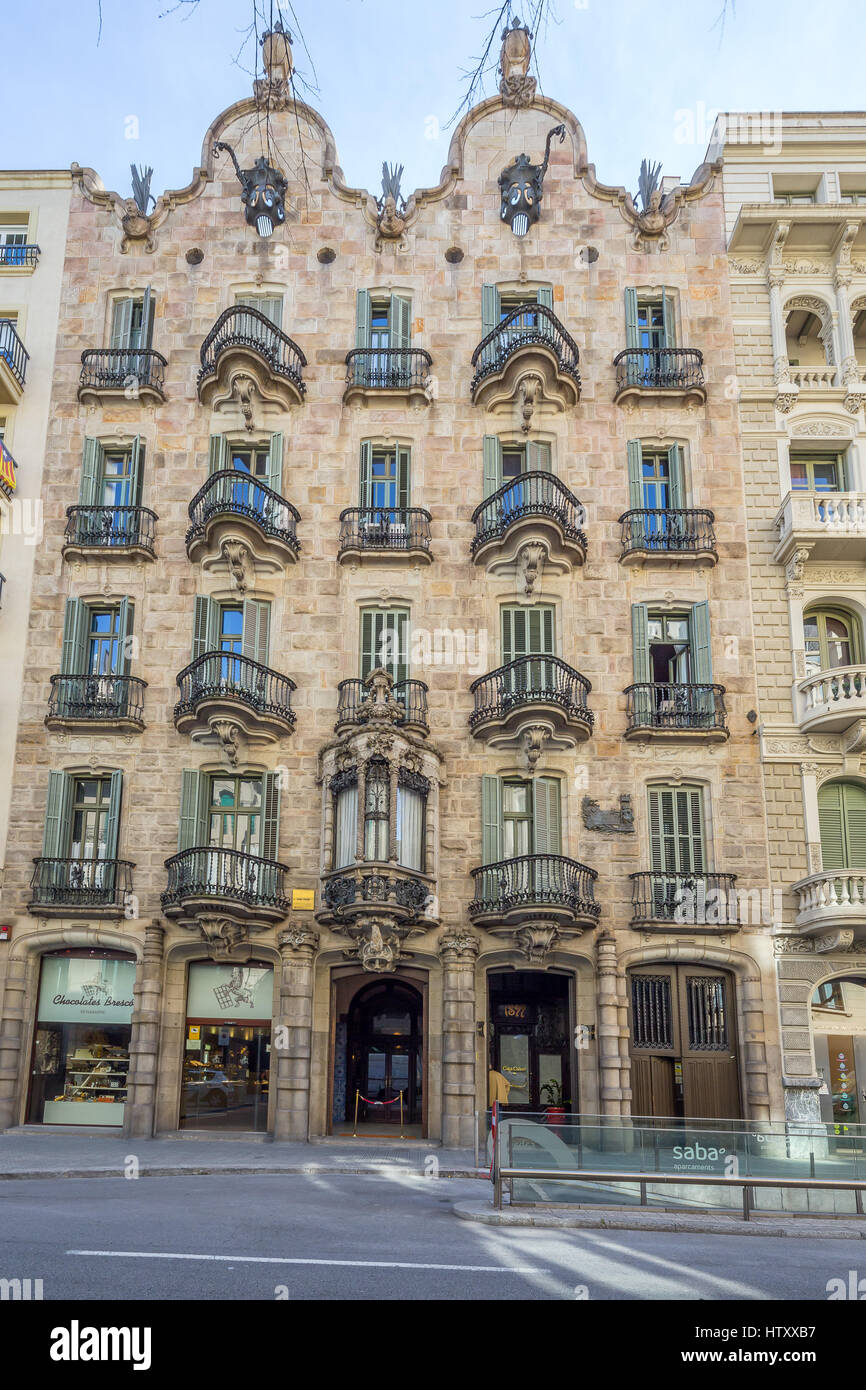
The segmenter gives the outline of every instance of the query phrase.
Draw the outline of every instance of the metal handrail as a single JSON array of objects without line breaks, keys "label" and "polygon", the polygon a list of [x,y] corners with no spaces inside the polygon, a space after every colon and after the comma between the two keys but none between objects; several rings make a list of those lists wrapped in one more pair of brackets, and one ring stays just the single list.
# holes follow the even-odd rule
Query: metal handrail
[{"label": "metal handrail", "polygon": [[526,905],[547,904],[567,907],[580,914],[598,918],[601,909],[594,897],[594,888],[597,872],[579,862],[558,854],[537,854],[517,856],[472,869],[471,873],[475,883],[475,898],[467,905],[470,917],[493,912],[506,912]]},{"label": "metal handrail", "polygon": [[708,896],[714,909],[722,901],[726,909],[733,895],[734,907],[737,875],[732,873],[707,871],[679,872],[660,870],[632,872],[629,876],[633,884],[632,897],[633,914],[632,921],[653,921],[678,922],[677,911],[682,914],[683,925],[694,925],[694,919],[702,914],[701,898],[705,904]]},{"label": "metal handrail", "polygon": [[634,550],[657,552],[715,552],[714,513],[707,509],[672,508],[668,509],[632,509],[618,518],[622,526],[621,543],[624,554]]},{"label": "metal handrail", "polygon": [[209,847],[197,847],[179,852],[165,861],[168,876],[167,889],[160,895],[163,908],[175,906],[191,898],[207,898],[236,900],[250,906],[270,906],[283,911],[289,910],[284,888],[284,875],[290,871],[286,866],[276,861],[235,850]]},{"label": "metal handrail", "polygon": [[154,524],[159,517],[148,508],[127,506],[72,506],[67,509],[67,520],[64,535],[64,544],[98,548],[127,547],[138,546],[153,554],[154,548]]},{"label": "metal handrail", "polygon": [[212,698],[226,698],[237,699],[262,714],[274,715],[294,725],[295,715],[290,706],[291,692],[297,688],[293,680],[246,656],[228,652],[213,651],[202,654],[175,677],[180,694],[174,710],[174,720],[194,710],[201,701]]},{"label": "metal handrail", "polygon": [[431,514],[424,509],[381,506],[344,509],[340,515],[339,553],[349,550],[429,551],[431,539],[430,532]]},{"label": "metal handrail", "polygon": [[717,684],[689,682],[676,683],[650,682],[638,682],[627,687],[624,693],[627,701],[627,729],[689,730],[706,731],[726,729],[725,687]]},{"label": "metal handrail", "polygon": [[51,677],[51,687],[47,719],[95,721],[123,719],[139,722],[143,720],[143,696],[148,682],[136,677],[108,674],[56,674]]},{"label": "metal handrail", "polygon": [[587,697],[592,688],[590,681],[559,658],[551,655],[535,655],[521,657],[473,681],[469,688],[475,699],[475,707],[469,718],[470,728],[485,720],[504,717],[514,708],[539,703],[555,704],[592,726],[595,718],[587,703]]},{"label": "metal handrail", "polygon": [[35,244],[26,244],[24,245],[6,245],[0,246],[0,266],[21,267],[35,267],[41,252],[40,247]]},{"label": "metal handrail", "polygon": [[307,364],[307,359],[299,346],[259,310],[249,306],[233,305],[223,311],[203,341],[200,353],[201,367],[198,376],[198,385],[208,376],[216,372],[218,360],[223,351],[230,347],[239,346],[250,349],[263,359],[273,372],[292,381],[302,396],[306,391],[302,370]]},{"label": "metal handrail", "polygon": [[417,348],[377,348],[353,348],[346,356],[346,385],[370,389],[393,390],[419,389],[424,391],[429,386],[432,358],[428,350]]},{"label": "metal handrail", "polygon": [[164,375],[167,364],[166,358],[151,348],[103,348],[85,350],[81,355],[81,369],[79,387],[97,390],[124,390],[134,398],[135,391],[145,386],[164,394]]},{"label": "metal handrail", "polygon": [[586,536],[581,527],[585,519],[585,508],[556,475],[547,471],[535,470],[524,473],[503,485],[475,508],[471,518],[477,530],[471,544],[471,554],[475,552],[481,545],[504,534],[512,524],[528,516],[550,516],[559,523],[567,538],[586,546]]},{"label": "metal handrail", "polygon": [[688,389],[705,387],[702,352],[696,349],[639,347],[624,349],[614,359],[617,392],[632,387],[647,389]]},{"label": "metal handrail", "polygon": [[[403,708],[402,724],[415,724],[426,729],[428,721],[427,686],[423,681],[410,679],[392,684],[391,695]],[[361,678],[348,678],[338,684],[338,700],[337,727],[345,723],[360,723],[367,704],[368,687]]]},{"label": "metal handrail", "polygon": [[208,521],[214,516],[227,514],[246,517],[257,524],[265,534],[281,540],[297,553],[299,546],[296,533],[296,524],[301,518],[296,508],[278,493],[254,477],[233,468],[225,468],[211,474],[189,503],[188,512],[191,524],[185,537],[187,548],[193,539],[204,533]]},{"label": "metal handrail", "polygon": [[50,906],[54,905],[75,907],[122,906],[126,896],[131,890],[131,871],[135,866],[134,862],[110,858],[80,858],[39,856],[33,860],[35,868],[31,881],[32,896],[30,901],[33,906]]},{"label": "metal handrail", "polygon": [[481,340],[472,355],[471,364],[476,370],[469,389],[473,397],[478,384],[487,376],[501,369],[513,353],[527,346],[540,345],[551,349],[556,357],[558,369],[571,377],[580,386],[579,363],[579,349],[551,308],[534,302],[526,302],[516,307]]},{"label": "metal handrail", "polygon": [[11,320],[0,318],[0,359],[5,360],[15,378],[22,387],[25,382],[26,372],[29,356],[17,331],[16,325]]}]

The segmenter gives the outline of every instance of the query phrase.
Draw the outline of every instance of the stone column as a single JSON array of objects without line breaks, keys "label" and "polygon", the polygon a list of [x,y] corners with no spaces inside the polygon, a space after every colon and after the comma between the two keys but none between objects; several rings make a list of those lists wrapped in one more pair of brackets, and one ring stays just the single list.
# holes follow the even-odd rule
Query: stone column
[{"label": "stone column", "polygon": [[768,276],[770,319],[774,368],[774,376],[777,382],[788,374],[788,355],[785,330],[785,320],[783,308],[783,287],[785,279],[785,271],[778,269],[771,269]]},{"label": "stone column", "polygon": [[439,954],[443,969],[442,1075],[442,1143],[447,1148],[473,1148],[474,1142],[476,1079],[476,1012],[475,963],[480,947],[479,938],[470,930],[458,929],[447,932],[439,942]]},{"label": "stone column", "polygon": [[21,1053],[25,1032],[25,1009],[28,961],[27,957],[19,957],[8,960],[3,997],[3,1015],[0,1021],[0,1132],[19,1122],[19,1105],[18,1082],[21,1060]]},{"label": "stone column", "polygon": [[834,286],[836,298],[840,367],[841,378],[846,384],[850,380],[858,381],[860,374],[855,351],[849,293],[849,288],[853,280],[853,272],[849,269],[837,268],[834,274]]},{"label": "stone column", "polygon": [[603,1115],[621,1115],[627,1113],[631,1094],[628,1085],[630,1071],[626,1040],[620,1026],[620,1011],[624,1003],[620,990],[620,972],[618,966],[615,938],[609,930],[602,930],[596,940],[597,1020],[600,1109]]},{"label": "stone column", "polygon": [[823,865],[818,807],[818,783],[817,779],[818,765],[814,763],[802,763],[801,770],[802,795],[808,874],[818,874],[822,872]]},{"label": "stone column", "polygon": [[159,919],[153,919],[145,928],[143,957],[138,967],[131,1024],[129,1082],[124,1115],[124,1134],[133,1137],[151,1137],[154,1131],[157,1091],[161,1001],[162,997],[165,929]]},{"label": "stone column", "polygon": [[314,967],[320,937],[316,930],[300,925],[292,925],[278,936],[281,960],[280,1002],[271,1055],[276,1058],[276,1103],[274,1123],[274,1140],[307,1141],[309,1134]]}]

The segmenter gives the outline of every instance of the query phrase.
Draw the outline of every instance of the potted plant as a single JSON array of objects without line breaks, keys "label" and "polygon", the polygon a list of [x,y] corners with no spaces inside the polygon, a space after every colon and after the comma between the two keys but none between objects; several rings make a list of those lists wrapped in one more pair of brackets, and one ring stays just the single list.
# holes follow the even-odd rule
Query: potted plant
[{"label": "potted plant", "polygon": [[547,1097],[548,1103],[545,1109],[546,1122],[550,1124],[559,1125],[563,1124],[567,1113],[563,1101],[563,1092],[562,1083],[552,1078],[541,1087],[541,1095]]}]

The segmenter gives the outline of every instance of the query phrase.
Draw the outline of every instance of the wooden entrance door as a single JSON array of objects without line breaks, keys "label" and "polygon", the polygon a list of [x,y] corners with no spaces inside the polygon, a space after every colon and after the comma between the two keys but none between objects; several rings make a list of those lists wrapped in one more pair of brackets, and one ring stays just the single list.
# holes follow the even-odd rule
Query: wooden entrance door
[{"label": "wooden entrance door", "polygon": [[695,965],[660,964],[632,969],[629,976],[630,1047],[632,1074],[632,1111],[633,1115],[699,1119],[741,1119],[733,980],[729,973]]}]

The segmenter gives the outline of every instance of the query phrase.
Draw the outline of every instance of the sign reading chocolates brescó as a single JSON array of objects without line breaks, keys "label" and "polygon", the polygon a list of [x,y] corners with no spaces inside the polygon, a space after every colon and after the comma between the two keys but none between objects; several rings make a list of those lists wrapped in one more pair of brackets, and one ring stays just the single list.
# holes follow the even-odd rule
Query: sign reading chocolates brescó
[{"label": "sign reading chocolates bresc\u00f3", "polygon": [[136,967],[134,961],[88,957],[48,957],[43,958],[40,988],[38,1016],[40,1022],[130,1023],[134,1001],[133,994]]}]

